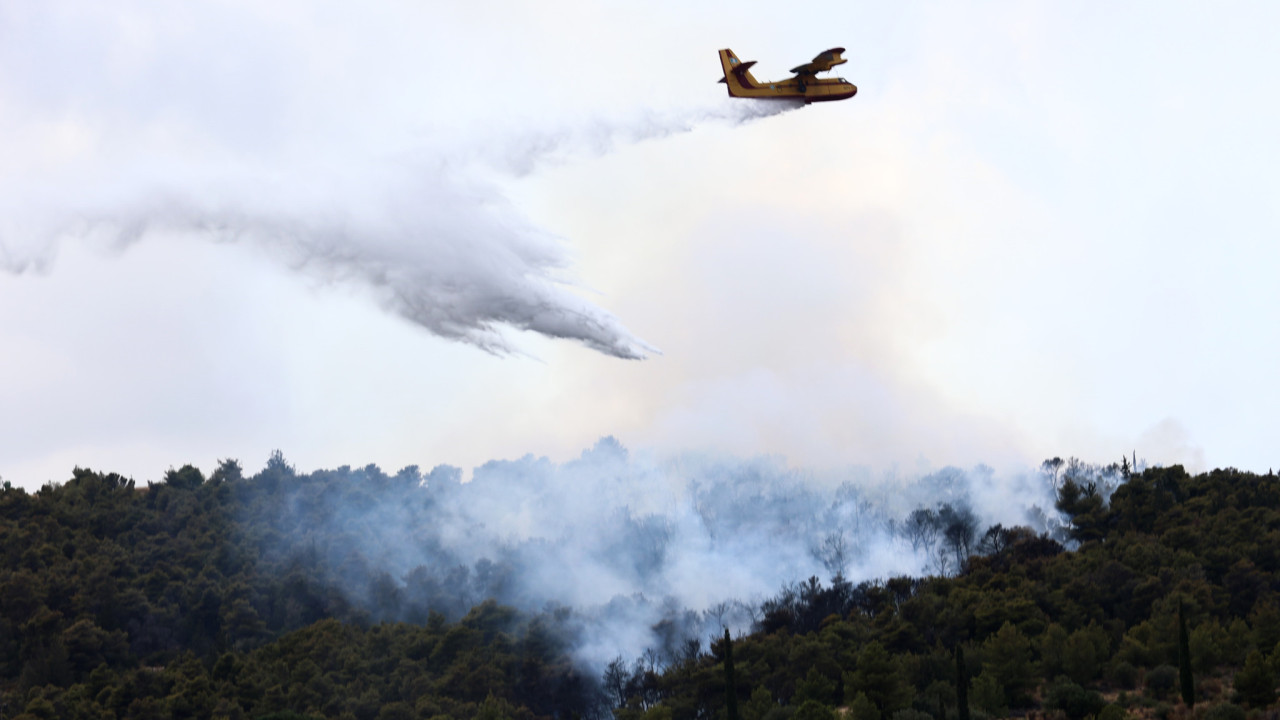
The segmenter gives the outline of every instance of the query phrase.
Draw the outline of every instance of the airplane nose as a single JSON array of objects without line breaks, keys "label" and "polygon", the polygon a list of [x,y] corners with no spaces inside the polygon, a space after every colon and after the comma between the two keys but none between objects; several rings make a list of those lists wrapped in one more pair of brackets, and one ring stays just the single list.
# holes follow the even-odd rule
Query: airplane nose
[{"label": "airplane nose", "polygon": [[856,85],[851,84],[851,88],[852,92],[851,91],[851,96],[856,95],[858,90]]}]

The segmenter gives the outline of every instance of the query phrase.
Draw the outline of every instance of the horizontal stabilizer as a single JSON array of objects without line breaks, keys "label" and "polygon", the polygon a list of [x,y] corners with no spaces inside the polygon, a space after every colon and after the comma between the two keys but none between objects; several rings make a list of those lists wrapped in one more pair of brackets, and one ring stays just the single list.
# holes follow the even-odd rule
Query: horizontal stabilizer
[{"label": "horizontal stabilizer", "polygon": [[733,73],[740,75],[748,71],[757,61],[748,61],[744,63],[738,64],[733,67]]}]

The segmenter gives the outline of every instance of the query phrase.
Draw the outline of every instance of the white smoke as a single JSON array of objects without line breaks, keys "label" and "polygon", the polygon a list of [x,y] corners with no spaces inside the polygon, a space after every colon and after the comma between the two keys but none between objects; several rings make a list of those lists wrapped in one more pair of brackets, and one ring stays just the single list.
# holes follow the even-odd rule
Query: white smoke
[{"label": "white smoke", "polygon": [[[669,655],[688,638],[705,640],[725,626],[744,632],[758,619],[760,601],[813,576],[824,582],[839,574],[853,583],[955,572],[955,558],[939,535],[913,540],[903,521],[916,509],[949,507],[973,520],[974,543],[991,524],[1030,526],[1036,533],[1061,530],[1049,479],[1037,470],[1004,477],[983,466],[968,471],[952,468],[906,477],[857,469],[820,474],[792,468],[778,458],[751,459],[634,455],[607,437],[573,461],[559,464],[531,456],[512,461],[493,461],[474,470],[472,481],[462,482],[459,470],[441,465],[423,477],[410,470],[389,479],[373,467],[315,474],[335,484],[322,492],[315,481],[291,483],[275,507],[261,510],[279,532],[280,545],[263,549],[270,556],[288,557],[300,551],[320,553],[334,581],[353,601],[383,619],[411,619],[428,609],[459,617],[487,597],[537,613],[548,606],[571,608],[579,626],[576,653],[584,665],[598,670],[615,657],[635,658],[647,650]],[[370,588],[388,579],[401,589],[397,606],[380,602]]]},{"label": "white smoke", "polygon": [[0,190],[0,268],[12,273],[53,269],[59,244],[93,238],[117,247],[193,234],[214,241],[251,242],[289,267],[313,277],[357,284],[371,292],[383,306],[436,335],[502,354],[517,352],[509,328],[574,340],[609,355],[637,360],[656,350],[582,293],[567,243],[535,226],[512,207],[496,183],[481,179],[486,169],[524,176],[542,162],[560,162],[573,155],[605,153],[617,145],[688,131],[707,121],[741,122],[789,109],[789,104],[728,103],[676,112],[636,114],[484,140],[468,129],[441,130],[454,111],[447,102],[389,118],[337,105],[377,77],[356,74],[345,88],[326,86],[330,76],[301,63],[314,48],[288,48],[288,37],[270,37],[280,18],[243,7],[194,6],[191,16],[141,4],[97,17],[28,8],[0,10]]}]

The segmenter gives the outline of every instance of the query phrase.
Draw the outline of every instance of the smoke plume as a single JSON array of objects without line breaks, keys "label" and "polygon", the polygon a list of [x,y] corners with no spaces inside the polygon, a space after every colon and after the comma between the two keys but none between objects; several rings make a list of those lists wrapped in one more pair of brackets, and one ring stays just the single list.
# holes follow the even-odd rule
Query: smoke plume
[{"label": "smoke plume", "polygon": [[[576,652],[583,665],[598,670],[615,657],[635,658],[645,652],[669,660],[692,640],[703,642],[726,626],[741,632],[760,620],[760,602],[812,577],[870,583],[894,577],[953,574],[991,525],[1028,526],[1035,532],[1061,536],[1063,519],[1053,508],[1053,486],[1061,467],[1000,478],[990,468],[948,468],[914,477],[875,475],[863,469],[822,475],[791,468],[777,458],[736,459],[689,456],[663,459],[634,455],[607,437],[573,461],[559,464],[533,457],[483,464],[466,483],[458,469],[442,465],[423,475],[411,466],[390,478],[374,466],[312,473],[309,480],[279,484],[290,489],[265,511],[281,535],[262,551],[270,557],[319,556],[334,584],[377,619],[413,620],[431,610],[457,618],[488,597],[535,613],[552,606],[570,609],[577,627]],[[1112,487],[1116,477],[1076,463],[1064,472],[1097,476],[1102,487]]]}]

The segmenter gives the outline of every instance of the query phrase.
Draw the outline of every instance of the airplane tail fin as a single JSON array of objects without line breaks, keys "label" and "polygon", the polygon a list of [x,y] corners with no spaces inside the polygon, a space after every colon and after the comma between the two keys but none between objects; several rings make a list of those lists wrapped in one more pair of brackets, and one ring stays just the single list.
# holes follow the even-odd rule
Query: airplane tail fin
[{"label": "airplane tail fin", "polygon": [[748,70],[756,61],[741,62],[732,50],[726,48],[719,51],[724,76],[719,82],[727,84],[730,97],[742,96],[741,90],[756,87],[758,83]]}]

